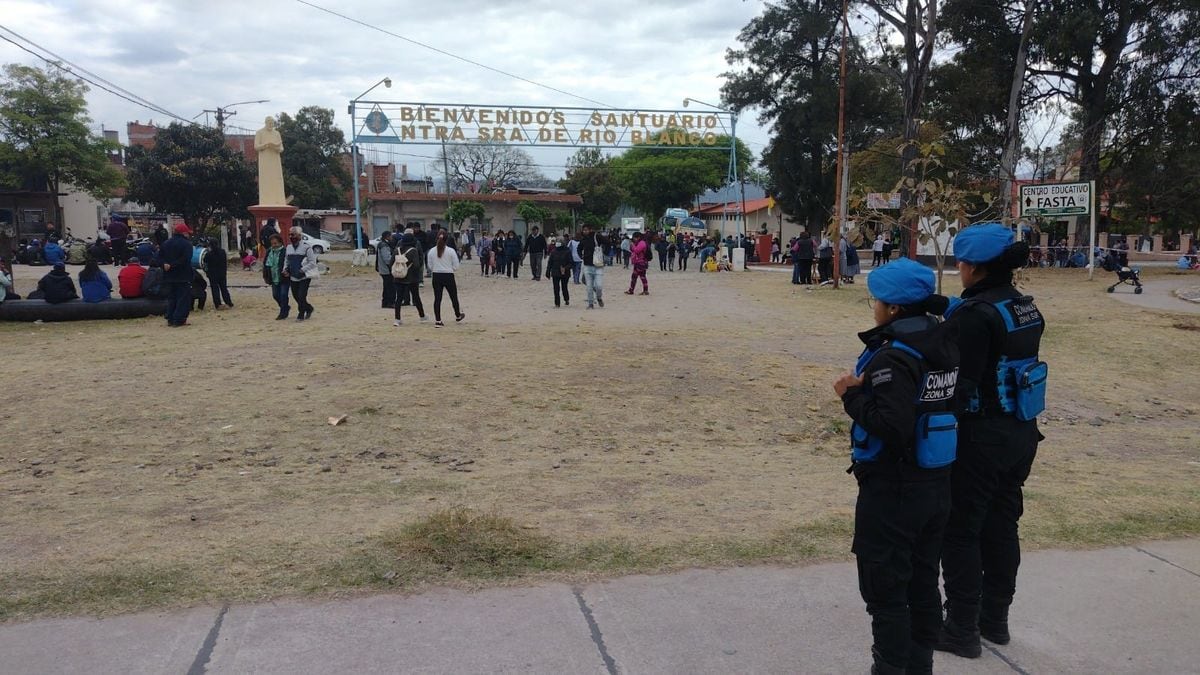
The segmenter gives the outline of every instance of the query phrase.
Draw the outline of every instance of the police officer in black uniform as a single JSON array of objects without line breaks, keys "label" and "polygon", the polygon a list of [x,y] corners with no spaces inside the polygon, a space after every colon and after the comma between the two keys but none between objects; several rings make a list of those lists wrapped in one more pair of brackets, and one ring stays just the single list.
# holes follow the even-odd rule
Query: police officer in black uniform
[{"label": "police officer in black uniform", "polygon": [[938,580],[938,564],[943,531],[950,508],[950,466],[955,454],[955,420],[953,411],[958,362],[957,346],[951,331],[931,315],[945,311],[945,299],[934,295],[934,272],[913,260],[904,259],[880,268],[868,276],[876,327],[858,335],[866,345],[853,373],[844,373],[833,385],[852,421],[852,468],[859,486],[852,551],[856,554],[860,591],[873,622],[872,673],[931,673],[933,649],[942,619]]},{"label": "police officer in black uniform", "polygon": [[981,637],[1000,645],[1009,643],[1008,610],[1013,598],[1020,557],[1018,521],[1023,512],[1022,487],[1028,477],[1040,437],[1035,416],[1044,408],[1046,365],[1038,360],[1039,342],[1046,325],[1033,300],[1013,287],[1013,271],[1026,263],[1030,248],[1023,242],[1014,242],[1011,229],[999,224],[982,224],[963,229],[954,240],[954,250],[964,289],[961,299],[953,298],[947,323],[956,328],[962,355],[959,386],[960,420],[958,458],[952,469],[952,511],[946,528],[942,557],[947,614],[936,649],[969,658],[981,656]]}]

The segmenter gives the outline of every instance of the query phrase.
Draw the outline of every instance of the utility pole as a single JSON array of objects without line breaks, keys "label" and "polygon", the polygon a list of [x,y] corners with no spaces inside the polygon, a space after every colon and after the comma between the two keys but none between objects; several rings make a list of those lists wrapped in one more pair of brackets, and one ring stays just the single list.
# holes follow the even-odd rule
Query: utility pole
[{"label": "utility pole", "polygon": [[220,132],[224,134],[225,123],[228,118],[237,114],[237,111],[231,110],[233,107],[246,104],[270,103],[270,100],[256,100],[254,101],[246,101],[233,103],[223,106],[219,106],[214,109],[207,109],[202,112],[207,113],[214,113],[216,118],[217,127]]},{"label": "utility pole", "polygon": [[452,203],[450,183],[450,177],[448,165],[448,156],[444,137],[442,140],[442,146],[444,170],[446,192],[447,206],[446,220],[448,224],[451,216],[451,209]]},{"label": "utility pole", "polygon": [[840,242],[844,224],[843,220],[845,216],[842,206],[842,195],[845,188],[844,167],[845,160],[844,145],[845,105],[847,67],[846,63],[848,31],[848,0],[843,0],[842,15],[842,28],[840,56],[839,106],[837,152],[837,169],[835,195],[837,202],[836,230],[832,241],[833,249],[833,289],[840,288],[841,268]]}]

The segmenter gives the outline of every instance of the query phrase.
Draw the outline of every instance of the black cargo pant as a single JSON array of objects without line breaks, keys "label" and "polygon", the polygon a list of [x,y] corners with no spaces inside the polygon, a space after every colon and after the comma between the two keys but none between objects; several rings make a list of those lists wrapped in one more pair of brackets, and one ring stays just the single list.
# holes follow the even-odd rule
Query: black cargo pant
[{"label": "black cargo pant", "polygon": [[857,561],[860,592],[871,617],[874,659],[894,668],[914,673],[932,672],[932,652],[942,621],[941,600],[938,588],[938,565],[943,533],[951,505],[949,476],[924,481],[906,482],[889,476],[869,475],[859,479],[859,494],[856,507],[853,548]]},{"label": "black cargo pant", "polygon": [[952,469],[952,508],[944,539],[942,562],[950,618],[973,629],[977,627],[980,610],[990,614],[1006,609],[1012,602],[1020,559],[1018,522],[1023,512],[1022,487],[1030,472],[1040,437],[1035,422],[1020,422],[1009,416],[983,417],[961,416],[957,457]]}]

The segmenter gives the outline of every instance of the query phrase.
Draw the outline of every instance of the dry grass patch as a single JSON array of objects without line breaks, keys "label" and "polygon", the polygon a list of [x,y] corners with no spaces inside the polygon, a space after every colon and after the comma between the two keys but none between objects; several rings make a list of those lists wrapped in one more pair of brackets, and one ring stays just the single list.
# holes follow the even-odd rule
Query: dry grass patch
[{"label": "dry grass patch", "polygon": [[[311,323],[276,322],[267,291],[235,288],[236,311],[198,315],[186,331],[167,331],[159,320],[0,326],[3,351],[0,469],[0,542],[0,618],[131,609],[449,583],[470,585],[760,562],[788,563],[848,557],[856,488],[846,468],[846,419],[828,384],[861,350],[854,334],[870,322],[863,283],[838,291],[797,289],[786,274],[651,274],[651,297],[623,297],[620,274],[609,273],[606,310],[582,312],[578,296],[570,309],[554,310],[548,284],[460,275],[466,323],[441,329],[415,324],[397,330],[379,304],[376,274],[336,266],[312,288],[316,312]],[[1200,359],[1200,347],[1178,327],[1196,319],[1137,309],[1114,300],[1074,271],[1042,270],[1026,281],[1050,321],[1043,352],[1053,371],[1042,446],[1031,477],[1023,532],[1032,546],[1092,546],[1200,533],[1200,454],[1194,439],[1200,411],[1184,366]],[[234,270],[232,285],[253,284],[255,275]],[[344,413],[348,422],[333,428],[325,420]]]}]

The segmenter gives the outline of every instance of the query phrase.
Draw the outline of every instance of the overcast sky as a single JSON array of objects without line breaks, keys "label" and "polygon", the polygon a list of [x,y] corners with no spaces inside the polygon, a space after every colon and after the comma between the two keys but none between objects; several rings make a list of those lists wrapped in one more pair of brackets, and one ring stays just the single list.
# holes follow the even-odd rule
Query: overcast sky
[{"label": "overcast sky", "polygon": [[[394,81],[391,90],[377,89],[372,96],[391,100],[522,105],[590,106],[594,104],[498,74],[333,16],[293,0],[138,0],[0,0],[0,24],[66,59],[188,120],[202,111],[244,100],[269,99],[271,103],[240,106],[229,124],[257,130],[266,115],[314,104],[334,109],[340,126],[349,133],[348,101],[387,75]],[[617,107],[676,109],[686,96],[718,104],[725,50],[733,45],[741,28],[762,9],[760,0],[610,0],[573,3],[551,0],[463,0],[450,2],[362,0],[312,0],[317,4],[404,36],[562,90]],[[171,120],[94,87],[88,97],[95,125],[119,130],[125,142],[125,123],[136,120],[166,124]],[[750,111],[740,122],[739,135],[757,156],[769,136]],[[569,151],[536,152],[547,176],[558,177]],[[0,42],[0,61],[34,64],[41,61],[6,42]],[[412,146],[414,155],[434,155],[436,148]],[[395,157],[393,161],[419,166],[426,159]]]}]

